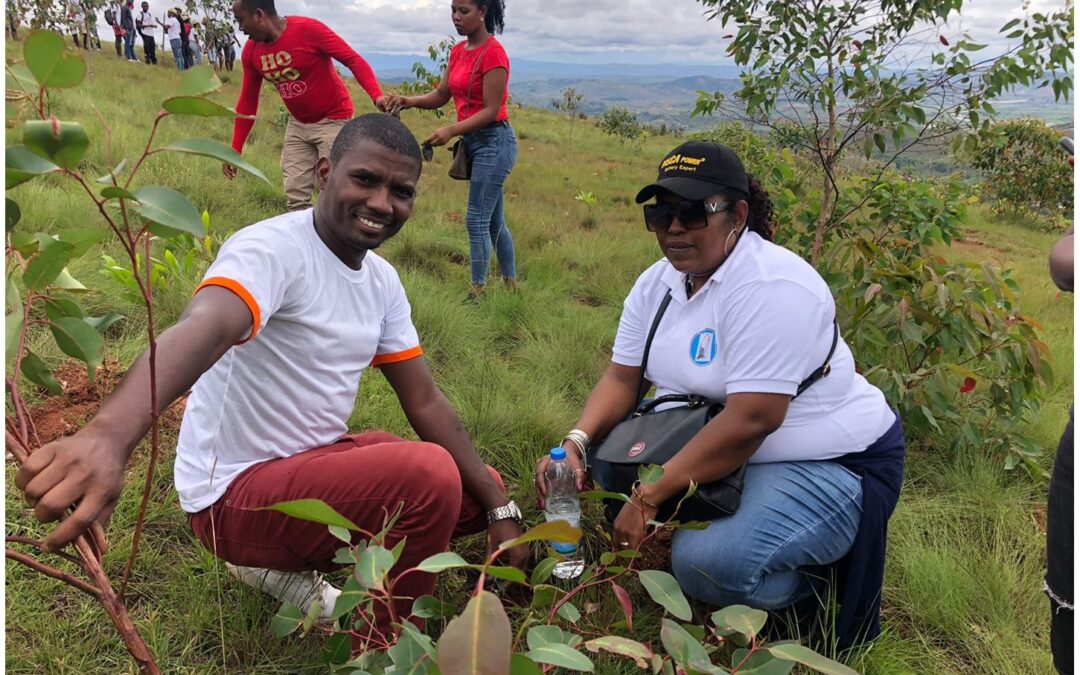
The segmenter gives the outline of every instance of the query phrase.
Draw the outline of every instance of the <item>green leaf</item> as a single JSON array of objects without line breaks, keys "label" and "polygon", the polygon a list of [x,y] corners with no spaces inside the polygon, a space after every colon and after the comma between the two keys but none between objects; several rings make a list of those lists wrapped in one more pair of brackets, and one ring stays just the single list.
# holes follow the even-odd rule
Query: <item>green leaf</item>
[{"label": "green leaf", "polygon": [[503,550],[515,547],[521,544],[536,541],[553,541],[561,543],[577,544],[582,536],[581,530],[573,527],[567,522],[563,520],[556,520],[541,524],[528,530],[521,536],[509,541],[504,542],[498,547]]},{"label": "green leaf", "polygon": [[187,138],[175,142],[163,148],[162,150],[200,155],[213,158],[234,166],[245,171],[269,184],[268,180],[262,171],[242,158],[238,153],[229,146],[214,140],[203,138]]},{"label": "green leaf", "polygon": [[580,611],[571,602],[566,602],[559,607],[557,614],[564,619],[572,624],[577,622],[581,617]]},{"label": "green leaf", "polygon": [[555,566],[558,564],[559,560],[553,557],[547,557],[540,561],[533,570],[530,579],[530,584],[535,585],[544,583],[550,578]]},{"label": "green leaf", "polygon": [[114,184],[116,178],[120,176],[127,162],[127,159],[122,159],[115,168],[112,169],[110,173],[96,179],[96,183],[107,184]]},{"label": "green leaf", "polygon": [[550,643],[529,650],[525,655],[535,663],[546,664],[583,672],[593,672],[594,668],[592,661],[585,655],[565,644],[559,643]]},{"label": "green leaf", "polygon": [[305,617],[299,608],[289,603],[284,603],[271,621],[270,629],[275,636],[281,638],[286,636],[294,632],[299,629]]},{"label": "green leaf", "polygon": [[44,299],[44,308],[48,319],[53,320],[65,317],[73,317],[84,319],[86,315],[84,310],[73,297],[62,293],[58,293]]},{"label": "green leaf", "polygon": [[213,92],[220,88],[222,84],[212,68],[205,66],[197,66],[183,71],[176,93],[177,96],[200,96]]},{"label": "green leaf", "polygon": [[522,570],[512,567],[495,566],[487,568],[485,572],[487,576],[523,584],[527,583],[525,574]]},{"label": "green leaf", "polygon": [[48,120],[29,120],[23,124],[23,140],[26,147],[36,154],[49,159],[64,168],[73,169],[85,155],[89,145],[89,138],[81,124],[74,122],[61,122],[54,117]]},{"label": "green leaf", "polygon": [[346,663],[351,655],[351,640],[349,634],[345,633],[335,633],[328,638],[324,647],[322,654],[324,661],[329,664],[342,664]]},{"label": "green leaf", "polygon": [[394,563],[393,554],[387,549],[381,546],[372,545],[366,548],[360,555],[354,574],[364,588],[383,590],[385,578]]},{"label": "green leaf", "polygon": [[433,663],[437,658],[437,652],[432,638],[421,632],[415,625],[408,621],[397,624],[401,627],[403,636],[407,636],[415,642],[423,651],[427,655]]},{"label": "green leaf", "polygon": [[350,532],[345,528],[335,525],[329,525],[328,528],[330,534],[339,540],[347,544],[351,544],[352,538]]},{"label": "green leaf", "polygon": [[450,621],[437,644],[438,662],[441,671],[447,673],[468,673],[472,675],[505,675],[510,661],[512,636],[510,622],[500,601],[495,595],[487,591],[482,591],[470,599],[462,614]]},{"label": "green leaf", "polygon": [[884,136],[880,133],[873,133],[873,139],[875,144],[880,152],[884,153],[886,150],[886,144]]},{"label": "green leaf", "polygon": [[87,316],[82,320],[89,324],[99,333],[104,335],[111,325],[127,317],[114,311],[109,311],[99,316]]},{"label": "green leaf", "polygon": [[7,146],[5,153],[6,168],[5,188],[10,189],[27,181],[39,175],[60,170],[60,167],[36,154],[23,145]]},{"label": "green leaf", "polygon": [[64,269],[51,284],[56,288],[67,290],[83,291],[87,290],[85,286],[71,276],[67,269]]},{"label": "green leaf", "polygon": [[248,117],[242,115],[238,115],[235,111],[219,103],[197,96],[175,96],[167,99],[163,102],[162,106],[165,111],[175,114],[209,117]]},{"label": "green leaf", "polygon": [[648,485],[653,484],[660,480],[664,474],[664,469],[658,465],[641,465],[638,470],[638,480],[644,485]]},{"label": "green leaf", "polygon": [[280,512],[297,519],[313,522],[325,525],[334,525],[355,531],[361,529],[320,499],[301,499],[297,500],[276,503],[265,507],[261,507],[255,510],[272,510]]},{"label": "green leaf", "polygon": [[94,371],[101,362],[100,350],[103,345],[103,338],[95,329],[81,319],[72,317],[63,317],[49,322],[50,330],[59,348],[66,354],[87,364],[88,379],[93,380]]},{"label": "green leaf", "polygon": [[20,368],[21,372],[28,380],[45,388],[54,394],[59,395],[64,392],[50,370],[40,358],[28,350],[27,350],[24,355]]},{"label": "green leaf", "polygon": [[12,362],[17,353],[24,317],[23,301],[14,283],[13,275],[9,273],[6,286],[5,299],[7,308],[6,319],[6,358],[8,362]]},{"label": "green leaf", "polygon": [[421,571],[436,573],[448,569],[460,567],[473,568],[479,567],[468,563],[460,556],[453,552],[444,552],[429,557],[420,563],[416,568]]},{"label": "green leaf", "polygon": [[447,618],[453,616],[455,608],[442,602],[433,596],[429,595],[425,595],[416,599],[413,604],[411,612],[414,616],[424,619],[437,618]]},{"label": "green leaf", "polygon": [[331,618],[336,619],[351,611],[368,597],[368,594],[354,575],[350,575],[343,586],[341,594],[337,598],[331,613]]},{"label": "green leaf", "polygon": [[104,239],[108,232],[107,230],[100,228],[87,228],[83,229],[63,230],[58,233],[58,240],[72,244],[75,248],[75,257],[80,256],[87,252],[90,248]]},{"label": "green leaf", "polygon": [[40,291],[48,287],[66,266],[75,254],[75,247],[70,243],[53,240],[50,244],[33,257],[23,273],[23,283],[31,290]]},{"label": "green leaf", "polygon": [[686,598],[674,577],[669,573],[659,570],[641,570],[638,574],[642,585],[653,600],[674,616],[685,621],[690,621],[692,617],[691,609]]},{"label": "green leaf", "polygon": [[6,230],[10,231],[17,225],[21,218],[21,210],[18,204],[13,200],[9,198],[5,198],[5,216]]},{"label": "green leaf", "polygon": [[138,201],[134,194],[127,189],[115,186],[108,186],[110,187],[103,188],[100,193],[103,198],[108,199],[125,199],[133,201]]},{"label": "green leaf", "polygon": [[40,246],[40,242],[37,237],[28,233],[15,231],[10,234],[10,241],[11,247],[27,258],[36,254]]},{"label": "green leaf", "polygon": [[526,638],[527,644],[530,649],[535,649],[553,643],[557,643],[568,644],[568,636],[559,626],[548,624],[532,626],[528,632]]},{"label": "green leaf", "polygon": [[793,661],[804,665],[826,675],[858,675],[857,671],[825,657],[802,645],[789,643],[768,647],[767,650],[775,657],[789,661]]},{"label": "green leaf", "polygon": [[732,668],[742,664],[737,671],[739,675],[788,675],[795,666],[794,662],[778,659],[763,649],[759,649],[751,654],[747,648],[739,648],[734,651],[732,658]]},{"label": "green leaf", "polygon": [[511,656],[510,669],[510,675],[542,675],[542,670],[532,661],[524,655],[520,654],[515,654]]},{"label": "green leaf", "polygon": [[27,67],[41,87],[52,88],[68,88],[76,86],[82,82],[86,75],[87,69],[85,62],[80,55],[66,53],[66,42],[62,36],[52,31],[33,31],[25,40],[23,51]]},{"label": "green leaf", "polygon": [[712,623],[719,628],[736,631],[744,635],[749,639],[757,634],[763,628],[768,617],[766,612],[741,605],[731,605],[713,613],[711,617]]},{"label": "green leaf", "polygon": [[138,202],[132,205],[136,211],[149,220],[166,228],[165,236],[172,236],[179,232],[186,232],[200,239],[203,235],[201,215],[198,211],[184,195],[171,188],[156,186],[146,186],[135,191],[134,195]]},{"label": "green leaf", "polygon": [[601,650],[633,659],[636,665],[641,668],[647,668],[653,655],[652,651],[642,643],[622,637],[614,636],[604,636],[584,642],[585,648],[595,653]]},{"label": "green leaf", "polygon": [[626,495],[620,493],[600,490],[587,490],[579,493],[579,497],[583,499],[591,499],[595,500],[606,499],[614,499],[626,502],[630,502],[630,498]]},{"label": "green leaf", "polygon": [[662,619],[661,640],[667,653],[675,660],[677,664],[685,668],[692,665],[703,665],[709,663],[708,655],[701,643],[680,626],[669,619]]},{"label": "green leaf", "polygon": [[23,90],[28,94],[34,94],[39,89],[39,85],[30,70],[23,64],[10,64],[7,69],[6,76],[6,88],[12,91]]}]

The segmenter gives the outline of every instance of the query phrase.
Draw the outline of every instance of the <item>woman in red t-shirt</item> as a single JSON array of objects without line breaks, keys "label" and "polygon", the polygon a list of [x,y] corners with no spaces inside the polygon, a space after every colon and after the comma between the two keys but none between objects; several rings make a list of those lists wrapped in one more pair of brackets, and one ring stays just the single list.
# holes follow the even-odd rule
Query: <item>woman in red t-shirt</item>
[{"label": "woman in red t-shirt", "polygon": [[453,47],[449,56],[447,69],[438,87],[426,95],[407,97],[395,96],[388,103],[388,109],[401,108],[437,109],[453,99],[458,122],[435,130],[426,140],[427,145],[440,146],[460,135],[471,164],[469,199],[466,220],[470,244],[472,290],[469,295],[470,301],[480,298],[485,287],[493,246],[504,281],[512,288],[516,282],[516,264],[512,237],[506,225],[503,206],[503,185],[516,160],[517,152],[516,136],[507,120],[506,101],[508,92],[509,62],[505,50],[492,34],[502,32],[504,24],[504,0],[452,0],[452,18],[458,34],[468,38]]}]

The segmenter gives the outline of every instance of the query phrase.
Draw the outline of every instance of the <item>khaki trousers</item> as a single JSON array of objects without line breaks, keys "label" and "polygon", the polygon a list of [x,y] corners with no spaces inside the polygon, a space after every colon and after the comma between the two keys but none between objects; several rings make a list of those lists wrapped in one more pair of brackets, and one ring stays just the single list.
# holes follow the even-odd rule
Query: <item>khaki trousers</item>
[{"label": "khaki trousers", "polygon": [[348,120],[325,119],[315,123],[303,123],[290,116],[286,129],[281,158],[285,193],[288,211],[302,210],[309,207],[315,183],[315,170],[318,159],[329,156],[332,145],[339,132]]}]

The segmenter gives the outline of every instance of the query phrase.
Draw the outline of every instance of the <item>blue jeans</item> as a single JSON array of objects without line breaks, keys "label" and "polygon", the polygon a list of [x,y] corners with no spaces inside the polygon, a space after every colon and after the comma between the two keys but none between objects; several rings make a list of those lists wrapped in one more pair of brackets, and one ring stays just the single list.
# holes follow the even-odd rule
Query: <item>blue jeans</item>
[{"label": "blue jeans", "polygon": [[517,145],[513,129],[507,124],[497,124],[463,136],[464,146],[472,165],[468,206],[465,220],[469,236],[471,280],[474,285],[485,285],[489,270],[491,251],[494,246],[501,274],[506,279],[514,279],[516,275],[516,263],[512,237],[505,222],[504,211],[503,185],[516,161]]},{"label": "blue jeans", "polygon": [[706,530],[677,530],[672,541],[672,567],[680,586],[692,597],[722,607],[737,603],[768,610],[783,609],[812,594],[816,588],[810,574],[815,566],[827,565],[841,559],[852,547],[859,525],[862,508],[861,478],[833,461],[748,464],[741,503],[735,515],[712,521]]},{"label": "blue jeans", "polygon": [[128,30],[124,36],[124,54],[125,59],[136,60],[134,45],[135,41],[135,32],[132,30]]},{"label": "blue jeans", "polygon": [[186,64],[183,56],[181,39],[178,38],[170,40],[170,45],[177,68],[182,71],[186,69]]}]

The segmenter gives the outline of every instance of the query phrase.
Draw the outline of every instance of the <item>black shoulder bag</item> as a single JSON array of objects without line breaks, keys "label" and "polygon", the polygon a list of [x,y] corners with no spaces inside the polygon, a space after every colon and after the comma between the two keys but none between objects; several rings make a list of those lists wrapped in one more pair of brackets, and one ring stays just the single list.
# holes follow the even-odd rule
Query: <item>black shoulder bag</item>
[{"label": "black shoulder bag", "polygon": [[[723,407],[722,403],[691,394],[671,394],[643,402],[644,376],[653,339],[662,318],[672,298],[670,290],[658,308],[646,340],[634,412],[612,429],[607,437],[590,449],[589,462],[605,490],[629,494],[638,478],[638,470],[641,465],[661,465],[676,455]],[[734,513],[740,504],[746,468],[745,464],[728,476],[699,486],[694,494],[683,502],[677,513],[680,521],[711,520]],[[830,362],[838,342],[838,327],[834,319],[834,333],[831,347],[824,363],[800,383],[792,400],[830,372]],[[675,515],[681,494],[661,503],[657,520],[665,521]],[[614,521],[623,502],[611,499],[606,501],[608,521]],[[683,405],[655,412],[656,407],[670,403],[679,403]]]}]

